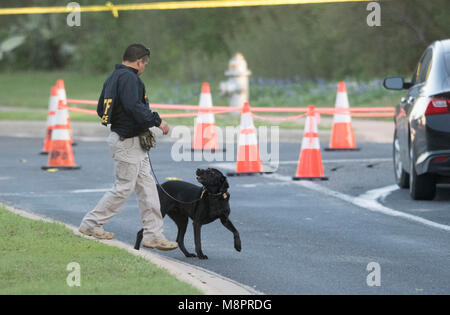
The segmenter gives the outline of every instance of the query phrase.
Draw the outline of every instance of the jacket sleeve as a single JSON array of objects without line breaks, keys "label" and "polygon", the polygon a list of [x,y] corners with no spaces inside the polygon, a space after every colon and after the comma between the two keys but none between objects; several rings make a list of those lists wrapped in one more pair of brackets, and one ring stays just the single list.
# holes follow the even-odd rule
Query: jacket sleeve
[{"label": "jacket sleeve", "polygon": [[103,116],[104,106],[104,88],[103,86],[101,94],[98,101],[97,108],[97,113],[99,117],[101,117]]},{"label": "jacket sleeve", "polygon": [[151,111],[148,105],[143,101],[139,94],[139,83],[136,77],[132,74],[125,74],[120,77],[118,91],[120,100],[123,106],[124,110],[128,115],[132,116],[140,128],[148,128],[156,126],[158,127],[161,123],[161,119],[158,113]]}]

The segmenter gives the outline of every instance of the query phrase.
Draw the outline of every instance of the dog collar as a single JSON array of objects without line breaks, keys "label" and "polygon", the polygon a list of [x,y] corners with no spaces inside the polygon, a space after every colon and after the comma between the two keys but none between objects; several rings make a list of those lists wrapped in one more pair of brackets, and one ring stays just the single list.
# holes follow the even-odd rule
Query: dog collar
[{"label": "dog collar", "polygon": [[200,198],[201,199],[203,199],[203,197],[206,191],[207,191],[204,187],[202,190],[202,192]]},{"label": "dog collar", "polygon": [[227,194],[225,193],[220,193],[222,192],[217,193],[213,193],[215,194],[208,192],[206,188],[203,188],[202,191],[200,198],[201,200],[206,192],[207,192],[211,195],[213,196],[217,196],[222,195],[223,199],[226,199],[227,198]]}]

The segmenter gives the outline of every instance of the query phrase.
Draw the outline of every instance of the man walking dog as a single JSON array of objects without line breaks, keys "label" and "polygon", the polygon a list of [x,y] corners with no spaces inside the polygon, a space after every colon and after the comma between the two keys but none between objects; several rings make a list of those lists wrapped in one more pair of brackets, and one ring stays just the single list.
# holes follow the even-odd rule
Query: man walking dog
[{"label": "man walking dog", "polygon": [[154,180],[150,173],[150,167],[148,155],[148,148],[142,148],[141,141],[149,143],[149,128],[155,126],[160,128],[165,136],[169,131],[169,125],[159,117],[158,113],[150,110],[144,84],[139,77],[143,72],[149,60],[150,50],[139,44],[132,44],[125,51],[122,64],[116,65],[114,71],[105,82],[98,102],[97,113],[102,119],[102,124],[106,126],[111,123],[111,132],[107,140],[111,150],[114,161],[115,180],[113,188],[105,194],[93,210],[85,215],[79,228],[80,233],[102,239],[112,239],[114,234],[104,230],[102,226],[117,213],[128,198],[134,189],[138,198],[138,203],[144,228],[142,246],[149,248],[155,248],[161,250],[172,250],[178,247],[178,243],[167,241],[163,235],[163,221],[160,209],[160,202],[156,185]]}]

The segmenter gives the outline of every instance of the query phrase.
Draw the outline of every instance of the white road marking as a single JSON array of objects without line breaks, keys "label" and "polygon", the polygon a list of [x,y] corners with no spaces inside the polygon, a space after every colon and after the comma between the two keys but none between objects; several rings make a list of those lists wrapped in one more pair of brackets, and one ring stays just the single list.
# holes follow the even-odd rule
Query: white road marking
[{"label": "white road marking", "polygon": [[230,170],[235,170],[236,168],[236,167],[235,163],[227,162],[223,162],[219,163],[216,163],[210,164],[210,166],[216,168],[220,168]]},{"label": "white road marking", "polygon": [[399,187],[396,185],[391,185],[380,188],[371,190],[370,190],[363,194],[359,196],[361,198],[371,200],[378,200],[381,202],[383,202],[389,194],[396,190],[399,190]]},{"label": "white road marking", "polygon": [[9,193],[0,193],[0,196],[11,196],[28,197],[47,197],[52,194],[44,193],[29,192],[25,192],[17,193],[11,192]]},{"label": "white road marking", "polygon": [[85,193],[93,193],[106,192],[110,190],[110,188],[101,188],[97,189],[82,189],[66,191],[51,191],[42,193],[30,192],[22,192],[16,193],[12,192],[8,193],[0,193],[0,196],[14,196],[35,197],[46,197],[54,195],[60,195],[68,193],[78,194]]},{"label": "white road marking", "polygon": [[237,187],[252,188],[259,186],[256,184],[242,184],[240,185],[236,185]]},{"label": "white road marking", "polygon": [[0,193],[0,196],[16,196],[29,195],[34,193]]},{"label": "white road marking", "polygon": [[290,184],[291,183],[283,182],[272,182],[268,183],[264,182],[257,182],[259,183],[251,184],[237,184],[233,186],[235,187],[252,188],[256,188],[262,186],[266,187],[269,186],[289,186]]},{"label": "white road marking", "polygon": [[332,196],[371,211],[378,212],[386,215],[403,218],[412,221],[428,226],[450,232],[450,226],[438,223],[413,215],[409,214],[389,208],[381,204],[378,200],[381,198],[385,198],[393,191],[398,190],[397,186],[392,185],[377,189],[371,190],[357,197],[344,194],[330,189],[310,181],[293,181],[291,177],[277,174],[272,174],[268,175],[262,175],[268,178],[274,179],[285,182],[290,181],[292,184],[297,185]]},{"label": "white road marking", "polygon": [[[393,158],[369,158],[367,159],[334,159],[322,160],[322,163],[326,164],[327,163],[372,163],[391,162]],[[263,163],[263,167],[269,169],[271,168],[276,169],[278,165],[297,165],[299,160],[290,161],[270,161],[270,163]],[[234,162],[220,162],[214,163],[209,165],[209,166],[231,170],[235,170],[236,166]]]},{"label": "white road marking", "polygon": [[76,139],[76,140],[84,142],[106,142],[107,136],[103,137],[95,137],[87,136],[89,137],[82,136],[78,136]]},{"label": "white road marking", "polygon": [[[326,159],[322,160],[322,163],[372,163],[387,162],[391,162],[393,158],[370,158],[366,159]],[[279,161],[278,164],[283,165],[294,164],[298,164],[298,160],[294,160],[296,161]],[[275,163],[277,162],[272,162]]]},{"label": "white road marking", "polygon": [[81,189],[69,191],[69,193],[76,193],[74,194],[81,193],[89,193],[106,192],[108,191],[112,188],[103,188],[101,189]]}]

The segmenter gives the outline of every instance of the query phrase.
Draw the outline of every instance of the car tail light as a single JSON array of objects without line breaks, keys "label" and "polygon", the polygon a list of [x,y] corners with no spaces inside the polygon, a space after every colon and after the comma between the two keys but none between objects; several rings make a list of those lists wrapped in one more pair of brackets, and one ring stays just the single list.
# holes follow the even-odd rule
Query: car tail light
[{"label": "car tail light", "polygon": [[440,157],[436,157],[431,160],[434,162],[445,162],[449,159],[448,158],[447,156],[438,156]]},{"label": "car tail light", "polygon": [[449,109],[450,107],[450,100],[446,99],[431,98],[429,102],[428,106],[425,113],[426,116],[433,115],[446,114],[450,113]]}]

